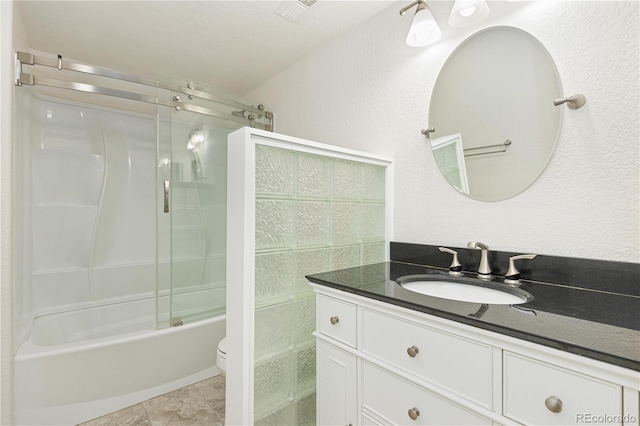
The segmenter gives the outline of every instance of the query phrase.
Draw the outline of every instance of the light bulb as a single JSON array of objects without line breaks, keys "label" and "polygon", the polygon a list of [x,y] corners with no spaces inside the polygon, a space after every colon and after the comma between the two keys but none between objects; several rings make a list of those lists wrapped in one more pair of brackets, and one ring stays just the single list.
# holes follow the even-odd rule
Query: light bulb
[{"label": "light bulb", "polygon": [[462,9],[458,12],[461,16],[465,17],[469,17],[470,16],[476,11],[477,7],[473,6],[468,8]]},{"label": "light bulb", "polygon": [[409,46],[418,47],[432,44],[440,38],[442,33],[433,16],[430,10],[426,7],[419,7],[415,14],[406,42]]},{"label": "light bulb", "polygon": [[452,8],[448,21],[449,25],[456,27],[461,27],[476,24],[489,15],[490,10],[486,0],[456,0]]}]

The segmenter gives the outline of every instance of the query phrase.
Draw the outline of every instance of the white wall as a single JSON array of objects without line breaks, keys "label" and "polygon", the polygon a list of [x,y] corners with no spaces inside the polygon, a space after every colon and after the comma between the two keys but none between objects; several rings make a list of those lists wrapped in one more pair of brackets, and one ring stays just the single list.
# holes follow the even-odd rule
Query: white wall
[{"label": "white wall", "polygon": [[[411,19],[399,17],[398,10],[408,2],[398,2],[344,36],[329,43],[252,92],[250,96],[264,100],[269,109],[275,112],[278,132],[331,144],[390,156],[395,159],[395,241],[460,246],[471,240],[479,240],[498,250],[637,262],[640,258],[639,95],[639,4],[635,2],[539,2],[518,2],[518,11],[500,16],[494,14],[477,26],[454,32],[444,27],[445,36],[437,44],[427,48],[409,48],[404,42]],[[549,166],[531,187],[511,199],[498,202],[482,202],[467,198],[450,187],[437,168],[427,142],[419,130],[427,125],[430,95],[437,75],[447,57],[460,42],[477,30],[496,25],[507,25],[521,28],[540,40],[555,60],[566,94],[583,93],[588,99],[586,106],[579,110],[566,110],[559,143]],[[434,12],[442,27],[447,26],[448,3],[433,3]]]}]

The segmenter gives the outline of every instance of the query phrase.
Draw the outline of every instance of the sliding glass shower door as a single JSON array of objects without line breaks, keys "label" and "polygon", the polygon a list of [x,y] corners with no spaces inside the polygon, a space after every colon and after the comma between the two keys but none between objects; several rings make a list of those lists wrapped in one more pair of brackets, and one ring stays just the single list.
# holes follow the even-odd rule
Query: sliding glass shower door
[{"label": "sliding glass shower door", "polygon": [[16,222],[16,327],[19,343],[29,338],[36,318],[78,311],[96,316],[90,321],[82,321],[87,330],[72,330],[69,340],[86,340],[184,324],[224,314],[226,301],[226,167],[227,134],[245,125],[271,130],[273,117],[258,102],[223,93],[197,83],[171,77],[152,80],[101,67],[45,55],[16,52],[18,79],[16,121]]},{"label": "sliding glass shower door", "polygon": [[[207,87],[191,87],[213,98],[226,98],[225,103],[203,98],[189,98],[190,102],[198,112],[175,108],[161,107],[159,113],[158,176],[158,243],[158,310],[160,327],[176,326],[225,314],[226,300],[226,222],[227,184],[227,134],[243,126],[242,120],[266,121],[264,117],[244,110],[243,105],[257,105],[255,101],[230,97]],[[172,84],[187,88],[194,83],[172,79]],[[162,96],[183,100],[172,93],[168,92]]]},{"label": "sliding glass shower door", "polygon": [[162,326],[176,326],[225,313],[226,191],[226,136],[228,131],[213,117],[186,111],[167,110],[160,119],[158,177],[159,195],[158,260],[159,294],[158,302],[159,322]]}]

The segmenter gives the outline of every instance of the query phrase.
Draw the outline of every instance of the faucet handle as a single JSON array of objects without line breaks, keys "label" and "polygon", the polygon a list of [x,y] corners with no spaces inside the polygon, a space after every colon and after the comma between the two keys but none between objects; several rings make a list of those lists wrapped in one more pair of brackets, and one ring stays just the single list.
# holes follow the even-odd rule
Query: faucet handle
[{"label": "faucet handle", "polygon": [[507,272],[505,276],[505,283],[515,285],[520,285],[519,277],[520,279],[520,274],[519,270],[515,267],[515,261],[523,259],[533,259],[538,255],[532,254],[527,254],[525,255],[521,255],[513,256],[509,258],[509,267]]},{"label": "faucet handle", "polygon": [[461,276],[462,274],[462,266],[459,261],[458,259],[457,252],[451,249],[443,247],[439,247],[440,252],[445,252],[453,255],[452,263],[449,267],[449,274],[455,276]]}]

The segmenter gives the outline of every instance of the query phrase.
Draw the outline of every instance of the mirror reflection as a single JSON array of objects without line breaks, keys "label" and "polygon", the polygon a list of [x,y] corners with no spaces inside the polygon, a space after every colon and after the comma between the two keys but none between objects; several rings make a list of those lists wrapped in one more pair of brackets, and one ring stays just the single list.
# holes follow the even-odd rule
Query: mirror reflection
[{"label": "mirror reflection", "polygon": [[512,27],[493,27],[474,34],[460,45],[446,61],[437,79],[432,95],[428,124],[436,129],[430,136],[434,156],[441,171],[450,184],[462,193],[472,198],[485,201],[503,200],[518,194],[534,182],[547,165],[554,151],[562,120],[563,108],[554,106],[553,100],[562,96],[561,83],[553,60],[542,44],[530,34]]}]

